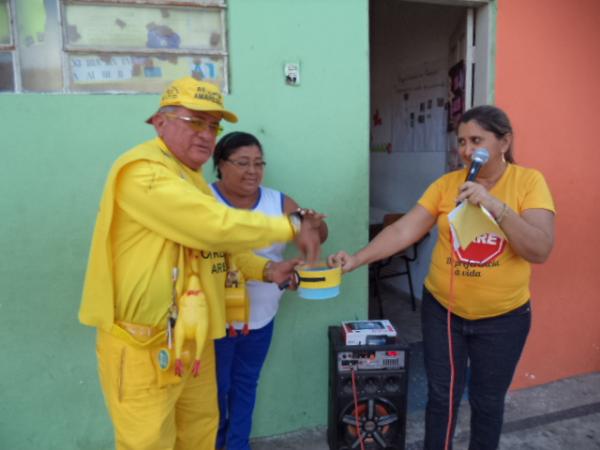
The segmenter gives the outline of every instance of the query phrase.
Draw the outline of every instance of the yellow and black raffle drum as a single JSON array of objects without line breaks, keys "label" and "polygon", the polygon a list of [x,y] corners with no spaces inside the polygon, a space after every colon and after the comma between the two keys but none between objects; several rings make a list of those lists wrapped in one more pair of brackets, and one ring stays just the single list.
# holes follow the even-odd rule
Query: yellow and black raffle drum
[{"label": "yellow and black raffle drum", "polygon": [[296,273],[299,282],[298,293],[300,297],[312,300],[324,300],[339,296],[341,279],[341,267],[336,267],[330,268],[324,263],[320,263],[315,265],[301,265],[296,268]]}]

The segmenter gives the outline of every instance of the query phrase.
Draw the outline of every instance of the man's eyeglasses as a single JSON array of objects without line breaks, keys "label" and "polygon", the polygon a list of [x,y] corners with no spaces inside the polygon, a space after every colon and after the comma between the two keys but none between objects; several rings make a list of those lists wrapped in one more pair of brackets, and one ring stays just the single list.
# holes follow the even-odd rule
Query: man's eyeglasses
[{"label": "man's eyeglasses", "polygon": [[237,160],[233,159],[224,160],[230,163],[236,167],[242,170],[249,170],[251,166],[256,170],[263,170],[266,165],[266,161],[252,161],[245,159],[241,159]]},{"label": "man's eyeglasses", "polygon": [[223,129],[218,123],[210,122],[202,118],[198,117],[181,116],[171,113],[164,113],[165,116],[181,120],[187,123],[194,131],[199,132],[203,132],[208,130],[216,136],[220,135],[222,133]]}]

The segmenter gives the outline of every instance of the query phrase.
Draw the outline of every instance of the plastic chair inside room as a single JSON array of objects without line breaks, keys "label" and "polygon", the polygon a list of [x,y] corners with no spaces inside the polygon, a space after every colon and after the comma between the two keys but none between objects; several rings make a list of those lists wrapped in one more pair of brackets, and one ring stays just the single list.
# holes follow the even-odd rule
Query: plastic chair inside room
[{"label": "plastic chair inside room", "polygon": [[[410,293],[412,310],[416,311],[416,302],[410,265],[418,258],[418,247],[419,241],[405,250],[398,252],[387,258],[376,262],[370,265],[370,272],[375,298],[376,298],[379,312],[379,317],[383,318],[383,310],[380,285],[381,280],[397,277],[406,276]],[[374,238],[376,234],[386,227],[393,223],[404,215],[404,213],[389,213],[384,216],[382,225],[376,226],[372,226],[370,239]]]}]

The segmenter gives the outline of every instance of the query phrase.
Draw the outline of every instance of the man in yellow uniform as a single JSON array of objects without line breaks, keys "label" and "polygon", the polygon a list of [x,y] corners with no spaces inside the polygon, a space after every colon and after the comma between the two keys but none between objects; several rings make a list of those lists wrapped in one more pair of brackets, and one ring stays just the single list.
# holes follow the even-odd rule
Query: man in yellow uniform
[{"label": "man in yellow uniform", "polygon": [[[271,217],[258,213],[228,208],[214,198],[199,169],[212,155],[222,119],[235,123],[238,117],[224,108],[222,94],[217,86],[188,77],[173,82],[163,93],[159,110],[146,121],[154,126],[158,137],[129,150],[116,161],[109,174],[101,202],[91,247],[79,317],[82,323],[97,328],[97,353],[101,386],[115,429],[116,448],[137,450],[166,449],[214,450],[218,418],[213,340],[225,335],[224,293],[228,254],[247,279],[263,280],[281,283],[288,280],[297,261],[275,263],[254,255],[250,250],[293,239],[308,259],[317,259],[319,250],[318,215],[302,219],[297,215]],[[177,310],[177,298],[183,294],[194,266],[206,300],[204,311],[208,311],[207,340],[202,352],[199,375],[194,377],[190,360],[196,349],[194,341],[185,341],[182,377],[175,374],[170,343]]]}]

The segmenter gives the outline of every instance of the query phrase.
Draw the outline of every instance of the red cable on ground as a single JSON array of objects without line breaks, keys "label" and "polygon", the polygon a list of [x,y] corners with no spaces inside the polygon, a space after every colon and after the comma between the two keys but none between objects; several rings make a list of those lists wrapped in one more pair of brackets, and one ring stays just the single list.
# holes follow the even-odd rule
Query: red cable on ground
[{"label": "red cable on ground", "polygon": [[356,385],[355,373],[355,369],[353,366],[351,370],[352,387],[354,403],[354,408],[356,423],[356,430],[360,445],[361,450],[365,450],[364,443],[362,437],[359,418],[358,413],[358,399]]},{"label": "red cable on ground", "polygon": [[[449,399],[449,414],[445,439],[444,450],[448,450],[451,440],[451,434],[453,418],[453,407],[454,399],[453,395],[455,378],[455,372],[454,359],[453,344],[451,330],[451,323],[452,307],[454,303],[454,277],[455,255],[453,250],[451,248],[450,280],[448,308],[447,311],[447,324],[448,346],[449,352],[450,374]],[[451,240],[451,245],[453,245]]]}]

